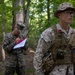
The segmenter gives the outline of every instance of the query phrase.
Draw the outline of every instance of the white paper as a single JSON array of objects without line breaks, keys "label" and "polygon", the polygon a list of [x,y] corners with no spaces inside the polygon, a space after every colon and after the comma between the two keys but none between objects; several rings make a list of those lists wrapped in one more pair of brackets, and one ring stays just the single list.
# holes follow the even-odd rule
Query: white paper
[{"label": "white paper", "polygon": [[24,47],[25,44],[27,40],[27,38],[25,39],[21,42],[19,44],[15,45],[13,49],[20,48],[20,47]]}]

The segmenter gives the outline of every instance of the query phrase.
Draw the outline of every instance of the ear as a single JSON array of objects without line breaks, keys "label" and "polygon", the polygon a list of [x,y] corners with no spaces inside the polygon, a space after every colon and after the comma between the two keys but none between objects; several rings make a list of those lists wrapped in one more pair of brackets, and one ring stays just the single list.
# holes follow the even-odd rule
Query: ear
[{"label": "ear", "polygon": [[61,16],[61,13],[59,13],[57,14],[58,18]]},{"label": "ear", "polygon": [[57,16],[60,17],[60,13],[58,13]]}]

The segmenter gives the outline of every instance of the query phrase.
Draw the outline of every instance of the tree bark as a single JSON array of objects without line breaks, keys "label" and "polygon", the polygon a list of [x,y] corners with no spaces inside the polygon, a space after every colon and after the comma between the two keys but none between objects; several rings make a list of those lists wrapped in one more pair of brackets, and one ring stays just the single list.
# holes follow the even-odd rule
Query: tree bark
[{"label": "tree bark", "polygon": [[50,24],[50,7],[49,9],[50,4],[50,0],[47,0],[47,14],[48,20],[48,24]]},{"label": "tree bark", "polygon": [[[18,22],[20,21],[25,24],[25,29],[24,27],[23,33],[25,36],[28,35],[28,31],[29,19],[29,12],[30,0],[27,0],[27,5],[25,5],[25,0],[18,0],[14,1],[12,5],[13,5],[13,9],[15,6],[17,8],[16,12],[15,10],[12,11],[13,17],[13,23],[12,30],[16,24],[17,25]],[[14,4],[14,2],[15,2],[15,3]],[[25,8],[25,6],[26,6],[26,7]]]},{"label": "tree bark", "polygon": [[16,4],[14,0],[12,2],[12,14],[13,18],[12,25],[12,30],[13,30],[16,23],[16,13],[14,9],[14,8]]},{"label": "tree bark", "polygon": [[16,22],[19,22],[20,21],[24,23],[24,15],[23,4],[24,0],[17,0],[16,5],[17,7],[21,7],[20,8],[16,13]]},{"label": "tree bark", "polygon": [[[5,25],[5,14],[4,16],[5,11],[5,7],[4,0],[2,0],[2,35],[4,40],[5,33],[4,29]],[[4,62],[5,58],[5,52],[3,48],[3,42],[2,45],[2,59]]]}]

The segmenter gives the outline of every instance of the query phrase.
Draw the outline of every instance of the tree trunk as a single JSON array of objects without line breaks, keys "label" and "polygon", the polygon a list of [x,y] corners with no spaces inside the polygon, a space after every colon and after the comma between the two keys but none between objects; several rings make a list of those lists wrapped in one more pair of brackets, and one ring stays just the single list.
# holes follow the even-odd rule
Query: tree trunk
[{"label": "tree trunk", "polygon": [[[12,9],[13,21],[12,29],[13,31],[15,24],[16,26],[18,21],[19,22],[20,21],[24,23],[24,15],[23,4],[24,0],[13,0],[12,5],[13,11]],[[15,8],[17,9],[14,9]]]},{"label": "tree trunk", "polygon": [[29,22],[29,10],[30,4],[30,0],[27,0],[27,8],[25,9],[24,7],[25,12],[25,16],[24,21],[27,28],[28,28]]},{"label": "tree trunk", "polygon": [[[2,0],[2,5],[3,3],[2,10],[2,35],[4,39],[5,34],[4,30],[5,24],[5,14],[4,16],[5,10],[4,12],[5,8],[4,0]],[[2,46],[2,59],[4,62],[5,58],[5,52],[3,48],[3,43]]]},{"label": "tree trunk", "polygon": [[25,10],[25,7],[23,8],[25,12],[24,17],[25,15],[24,19],[25,27],[24,32],[25,30],[24,35],[26,35],[28,36],[28,31],[29,33],[28,29],[29,25],[28,27],[29,23],[29,10],[30,4],[30,0],[27,0],[27,8]]},{"label": "tree trunk", "polygon": [[50,0],[47,0],[47,12],[48,22],[48,26],[50,23],[50,9],[49,8],[50,4]]},{"label": "tree trunk", "polygon": [[19,9],[16,13],[16,22],[19,22],[20,21],[24,23],[24,15],[23,4],[24,0],[17,0],[16,5],[18,7],[20,7],[20,11]]},{"label": "tree trunk", "polygon": [[15,4],[16,5],[15,1],[13,0],[12,5],[12,9],[13,7],[12,12],[13,17],[12,26],[12,30],[13,30],[16,23],[16,13],[14,9],[15,6],[16,8]]},{"label": "tree trunk", "polygon": [[[21,8],[19,10],[16,10],[16,13],[15,10],[12,11],[12,14],[13,14],[13,25],[12,28],[14,28],[14,25],[17,25],[18,22],[20,21],[25,24],[25,28],[24,28],[23,33],[24,35],[28,35],[28,24],[29,24],[29,6],[30,6],[30,0],[27,0],[27,6],[26,6],[27,8],[25,9],[25,5],[24,4],[25,4],[25,0],[17,0],[13,2],[13,7],[16,7],[18,9],[18,8]],[[26,12],[25,12],[26,9]],[[14,3],[14,2],[16,2]],[[15,4],[16,3],[16,4]]]}]

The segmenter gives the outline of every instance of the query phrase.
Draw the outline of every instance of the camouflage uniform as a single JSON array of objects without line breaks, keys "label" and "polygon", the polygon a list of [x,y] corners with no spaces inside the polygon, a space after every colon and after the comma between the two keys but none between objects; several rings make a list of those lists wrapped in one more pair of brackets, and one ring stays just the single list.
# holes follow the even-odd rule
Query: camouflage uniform
[{"label": "camouflage uniform", "polygon": [[[68,46],[69,44],[68,44],[71,37],[74,32],[75,34],[75,30],[67,25],[65,26],[70,28],[66,30],[69,30],[67,31],[64,29],[62,28],[66,28],[62,26],[64,23],[64,26],[66,22],[66,24],[70,24],[72,23],[73,15],[75,14],[73,14],[75,11],[75,9],[70,3],[66,2],[65,2],[61,4],[58,6],[58,8],[54,14],[55,17],[59,18],[59,24],[56,25],[56,29],[54,26],[47,29],[42,33],[38,43],[38,45],[34,56],[34,60],[33,64],[36,71],[36,73],[35,71],[36,75],[74,75],[73,66],[74,68],[73,64],[74,64],[72,60],[74,58],[75,61],[75,56],[73,58],[72,55],[73,57],[73,51],[72,53],[73,47],[72,48],[73,44],[72,43],[70,44],[72,46]],[[49,52],[47,52],[51,54],[50,57],[50,61],[52,61],[51,63],[45,64],[45,65],[52,64],[46,67],[52,66],[51,69],[52,69],[51,71],[49,67],[49,71],[50,70],[48,74],[44,73],[46,72],[46,69],[44,69],[44,58],[45,53],[48,49]],[[69,23],[68,20],[65,19],[68,19],[71,21]],[[75,41],[74,43],[74,48],[75,46]],[[72,19],[70,20],[69,18],[70,18]],[[60,33],[62,34],[59,34]],[[75,55],[75,52],[74,54]]]},{"label": "camouflage uniform", "polygon": [[[41,38],[39,40],[37,48],[34,56],[34,60],[33,64],[36,71],[36,75],[46,75],[44,74],[43,65],[43,60],[42,59],[44,55],[44,52],[49,49],[49,46],[50,48],[55,40],[55,34],[53,33],[55,33],[52,28],[53,27],[51,27],[47,29],[41,34]],[[62,65],[59,65],[55,66],[53,70],[51,71],[49,75],[66,75],[67,68],[68,65],[64,65],[66,64]],[[65,38],[69,40],[71,38],[72,34],[74,31],[75,30],[70,27],[68,34],[63,28],[62,30],[62,28],[58,23],[56,26],[58,31],[61,31],[59,30],[63,31],[63,34]],[[73,65],[72,63],[69,67],[68,74],[67,75],[74,75],[73,72]],[[61,43],[60,42],[60,44],[61,44]]]},{"label": "camouflage uniform", "polygon": [[18,36],[14,36],[16,35],[12,34],[12,31],[11,33],[7,33],[4,38],[4,43],[3,47],[5,51],[6,56],[5,59],[5,75],[14,75],[15,74],[15,70],[17,74],[20,75],[25,75],[25,63],[24,52],[27,50],[28,46],[26,43],[25,46],[21,48],[13,49],[13,48],[16,44],[14,42],[15,39],[19,37],[20,38],[22,38],[21,34]]}]

